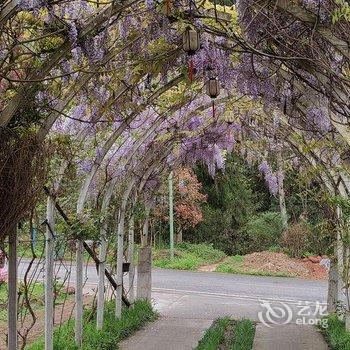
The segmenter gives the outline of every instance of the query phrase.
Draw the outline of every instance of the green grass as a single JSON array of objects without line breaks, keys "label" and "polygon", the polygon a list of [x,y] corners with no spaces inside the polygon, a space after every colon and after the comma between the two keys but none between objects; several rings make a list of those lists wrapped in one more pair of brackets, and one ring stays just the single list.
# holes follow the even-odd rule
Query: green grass
[{"label": "green grass", "polygon": [[226,329],[228,326],[230,322],[230,318],[226,317],[225,318],[221,318],[214,321],[211,327],[207,330],[195,349],[196,350],[214,350],[218,349],[218,347],[224,336]]},{"label": "green grass", "polygon": [[214,249],[212,245],[204,244],[197,244],[183,243],[176,246],[174,261],[170,261],[168,249],[158,249],[154,250],[153,255],[153,266],[163,268],[173,269],[188,270],[196,270],[199,266],[207,264],[213,264],[223,259],[226,255],[221,250]]},{"label": "green grass", "polygon": [[[28,292],[30,304],[36,314],[39,312],[43,312],[45,303],[44,294],[44,285],[41,283],[35,283],[28,286],[29,289]],[[0,324],[6,323],[7,319],[7,307],[8,291],[7,284],[0,284]],[[18,286],[20,295],[18,302],[19,308],[19,313],[24,312],[26,308],[24,300],[24,285],[22,281]],[[62,302],[66,299],[67,295],[64,289],[61,285],[57,285],[58,291],[55,303],[58,304]]]},{"label": "green grass", "polygon": [[[115,302],[108,302],[106,306],[104,324],[103,330],[96,330],[96,326],[95,315],[90,319],[91,309],[84,312],[83,350],[116,350],[120,341],[131,335],[147,323],[156,319],[158,315],[152,308],[149,302],[145,301],[137,301],[133,308],[123,309],[121,318],[116,321],[114,314]],[[55,330],[54,337],[54,350],[78,350],[74,343],[74,320],[72,319],[61,326],[61,328]],[[27,350],[44,350],[44,341],[42,338],[26,347]]]},{"label": "green grass", "polygon": [[249,269],[245,267],[244,266],[244,261],[242,256],[238,255],[234,256],[231,256],[227,258],[217,267],[216,272],[251,275],[263,276],[284,277],[290,277],[290,275],[286,272],[272,272],[256,269]]},{"label": "green grass", "polygon": [[174,259],[172,262],[169,257],[169,249],[154,249],[153,254],[153,266],[161,268],[184,270],[195,270],[204,265],[209,265],[221,262],[216,269],[216,272],[253,275],[262,276],[285,277],[291,277],[287,272],[272,272],[256,269],[250,269],[244,266],[244,257],[240,255],[226,257],[225,253],[216,249],[211,245],[207,244],[197,244],[183,243],[176,246]]},{"label": "green grass", "polygon": [[8,293],[7,288],[7,284],[3,283],[4,284],[0,284],[0,324],[6,322],[7,318],[7,295]]},{"label": "green grass", "polygon": [[254,337],[255,333],[255,327],[251,320],[244,319],[242,320],[241,320],[236,323],[235,332],[235,340],[230,350],[251,350],[253,346]]},{"label": "green grass", "polygon": [[336,315],[331,315],[324,318],[323,321],[327,319],[327,325],[325,328],[321,323],[320,328],[331,349],[336,350],[350,350],[350,332],[346,332],[345,327],[345,323],[339,319]]},{"label": "green grass", "polygon": [[195,349],[196,350],[216,350],[220,348],[222,350],[250,350],[252,349],[255,332],[255,327],[252,321],[245,319],[236,321],[226,317],[214,321],[211,327],[207,330]]}]

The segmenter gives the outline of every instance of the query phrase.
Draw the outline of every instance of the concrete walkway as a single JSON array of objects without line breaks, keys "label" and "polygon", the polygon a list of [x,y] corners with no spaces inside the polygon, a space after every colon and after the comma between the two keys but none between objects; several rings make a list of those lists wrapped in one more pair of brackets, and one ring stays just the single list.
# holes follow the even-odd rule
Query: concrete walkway
[{"label": "concrete walkway", "polygon": [[289,324],[281,326],[275,326],[271,328],[259,323],[256,328],[256,332],[254,341],[253,350],[324,350],[328,350],[328,347],[323,338],[323,337],[314,326],[305,326],[293,324]]},{"label": "concrete walkway", "polygon": [[204,332],[212,324],[212,320],[198,319],[170,318],[171,317],[160,317],[157,321],[150,324],[143,329],[120,344],[120,350],[127,350],[190,350],[196,347]]}]

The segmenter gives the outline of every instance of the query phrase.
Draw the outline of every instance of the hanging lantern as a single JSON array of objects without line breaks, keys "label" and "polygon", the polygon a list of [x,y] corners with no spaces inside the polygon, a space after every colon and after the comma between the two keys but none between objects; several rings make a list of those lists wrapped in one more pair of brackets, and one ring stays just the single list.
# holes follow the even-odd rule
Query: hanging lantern
[{"label": "hanging lantern", "polygon": [[206,92],[208,96],[212,98],[212,114],[214,120],[216,111],[215,106],[215,101],[213,100],[219,96],[220,92],[220,84],[217,78],[213,77],[210,77],[207,82],[206,85]]},{"label": "hanging lantern", "polygon": [[162,5],[162,10],[163,14],[169,18],[169,16],[170,18],[172,13],[173,7],[171,0],[164,0],[163,4]]},{"label": "hanging lantern", "polygon": [[200,38],[199,33],[197,30],[190,28],[192,27],[187,27],[184,33],[183,34],[183,50],[189,54],[190,55],[196,54],[194,53],[199,50],[200,46]]},{"label": "hanging lantern", "polygon": [[183,49],[190,57],[189,57],[188,68],[188,74],[190,82],[192,82],[194,78],[194,64],[193,60],[191,56],[195,54],[195,52],[199,50],[200,46],[200,38],[199,33],[197,30],[190,28],[192,27],[187,27],[184,33],[183,34]]},{"label": "hanging lantern", "polygon": [[216,78],[211,77],[207,82],[206,87],[206,91],[207,95],[213,99],[217,98],[219,96],[220,92],[220,85],[218,79]]}]

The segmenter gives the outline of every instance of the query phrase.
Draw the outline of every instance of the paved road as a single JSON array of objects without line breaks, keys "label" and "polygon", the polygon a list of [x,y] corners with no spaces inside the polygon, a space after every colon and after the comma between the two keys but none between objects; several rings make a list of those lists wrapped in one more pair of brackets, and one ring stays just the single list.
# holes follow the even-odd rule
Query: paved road
[{"label": "paved road", "polygon": [[[252,299],[279,300],[289,302],[307,301],[312,302],[318,301],[321,302],[326,302],[327,286],[327,281],[313,281],[295,278],[271,277],[266,277],[230,274],[207,272],[152,269],[152,289],[156,292],[205,295],[210,295],[221,297]],[[57,263],[55,272],[61,280],[68,278],[73,285],[75,281],[75,267],[69,263],[65,263],[61,264]],[[96,285],[98,280],[95,266],[89,265],[84,268],[84,277],[88,285]],[[35,264],[32,268],[38,278],[43,280],[44,274],[44,267],[42,263],[40,264]],[[21,261],[19,268],[19,275],[22,279],[28,266],[28,261]],[[66,273],[71,269],[71,274]]]},{"label": "paved road", "polygon": [[[271,277],[266,277],[242,275],[193,271],[186,271],[159,269],[152,269],[152,287],[154,291],[158,292],[213,295],[225,297],[247,298],[255,298],[287,301],[308,301],[313,302],[317,301],[326,302],[327,286],[327,281],[313,281],[295,278]],[[62,263],[56,263],[55,274],[62,280],[69,278],[70,283],[74,284],[75,280],[75,266],[67,262]],[[84,279],[88,285],[96,285],[98,280],[95,265],[87,265],[84,270]],[[43,263],[34,263],[31,270],[39,279],[43,279],[44,275],[44,267]],[[19,275],[22,279],[29,263],[25,260],[20,262],[19,271]],[[71,274],[67,273],[71,270]]]},{"label": "paved road", "polygon": [[[284,302],[292,305],[296,305],[302,303],[325,303],[327,290],[327,281],[312,281],[294,278],[270,277],[265,277],[241,275],[206,272],[152,269],[152,290],[155,301],[159,306],[166,304],[171,300],[180,296],[195,300],[220,300],[221,305],[229,301],[238,304],[239,308],[260,304],[259,300],[276,301]],[[67,263],[61,264],[57,263],[55,271],[58,277],[62,280],[69,278],[69,283],[74,285],[75,279],[75,267]],[[84,271],[86,284],[93,286],[97,284],[97,274],[94,265],[87,265]],[[44,274],[44,265],[36,263],[32,268],[38,278],[43,280]],[[28,266],[28,261],[21,261],[19,268],[19,274],[22,279],[24,274]],[[71,270],[71,275],[66,273]],[[125,278],[126,286],[128,278]]]}]

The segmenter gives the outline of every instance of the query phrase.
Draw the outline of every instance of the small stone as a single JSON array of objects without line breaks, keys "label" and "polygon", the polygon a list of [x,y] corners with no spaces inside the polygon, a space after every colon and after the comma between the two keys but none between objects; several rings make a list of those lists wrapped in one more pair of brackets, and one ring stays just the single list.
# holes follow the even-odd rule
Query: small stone
[{"label": "small stone", "polygon": [[67,295],[71,295],[75,294],[75,288],[71,286],[65,288],[65,293],[69,294]]},{"label": "small stone", "polygon": [[309,256],[311,257],[308,257],[309,261],[313,262],[311,263],[315,263],[319,264],[322,259],[321,257],[317,256],[318,257],[313,256]]}]

